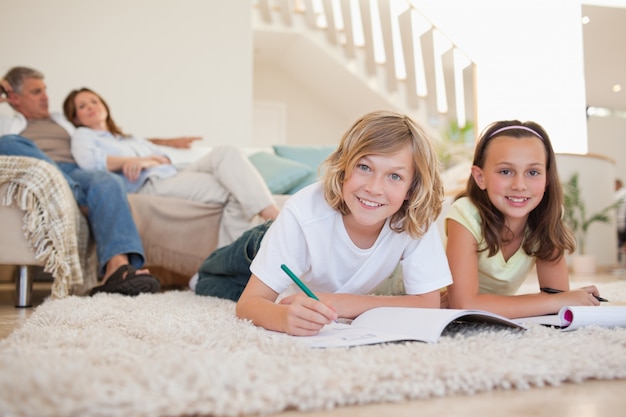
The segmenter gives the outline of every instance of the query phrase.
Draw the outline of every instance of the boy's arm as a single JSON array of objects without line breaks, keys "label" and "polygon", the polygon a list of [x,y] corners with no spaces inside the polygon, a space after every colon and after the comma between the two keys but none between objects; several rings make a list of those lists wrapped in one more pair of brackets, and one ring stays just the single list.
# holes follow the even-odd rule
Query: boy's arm
[{"label": "boy's arm", "polygon": [[368,310],[379,307],[403,307],[426,308],[440,308],[440,291],[436,290],[424,294],[414,295],[381,296],[375,295],[337,294],[326,293],[317,294],[322,301],[334,307],[341,318],[353,319]]},{"label": "boy's arm", "polygon": [[325,325],[330,323],[337,318],[337,313],[330,307],[303,294],[299,294],[285,299],[279,305],[274,302],[279,295],[253,274],[245,288],[236,306],[236,313],[239,318],[251,320],[256,325],[266,329],[300,336],[315,335]]}]

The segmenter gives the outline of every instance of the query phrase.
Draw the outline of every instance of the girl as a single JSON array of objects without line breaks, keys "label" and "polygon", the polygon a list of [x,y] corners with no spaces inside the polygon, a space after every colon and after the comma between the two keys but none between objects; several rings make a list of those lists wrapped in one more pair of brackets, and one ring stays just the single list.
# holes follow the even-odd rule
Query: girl
[{"label": "girl", "polygon": [[169,158],[148,140],[123,134],[111,117],[108,105],[100,96],[90,89],[84,88],[70,92],[63,105],[66,118],[78,127],[73,135],[71,149],[78,165],[83,169],[106,170],[122,175],[128,192],[133,192],[173,197],[211,204],[217,203],[224,205],[217,246],[223,246],[232,242],[251,226],[251,219],[258,214],[267,221],[275,218],[279,210],[261,176],[247,158],[233,146],[216,147],[210,153],[182,171],[178,171],[170,162]]},{"label": "girl", "polygon": [[[447,290],[449,306],[454,308],[487,310],[512,318],[556,313],[563,305],[598,305],[596,287],[591,286],[576,290],[569,290],[568,272],[563,253],[575,250],[575,237],[562,221],[563,194],[556,166],[556,159],[548,136],[544,129],[536,123],[513,120],[493,123],[484,130],[475,150],[473,164],[466,190],[451,206],[445,218],[447,237],[446,251],[454,282]],[[555,294],[545,292],[514,296],[535,263],[540,287],[561,291]]]},{"label": "girl", "polygon": [[[267,329],[297,335],[312,335],[337,318],[353,318],[371,308],[383,306],[439,307],[439,289],[452,282],[441,240],[436,227],[431,227],[442,208],[443,189],[438,170],[436,153],[426,133],[409,117],[391,112],[381,111],[365,115],[344,134],[338,147],[324,163],[322,181],[305,188],[289,199],[261,241],[254,233],[241,239],[252,243],[260,241],[259,253],[245,249],[245,258],[254,258],[248,272],[248,282],[236,305],[237,316]],[[406,295],[390,296],[366,296],[391,274],[400,263]],[[283,294],[293,283],[287,273],[280,268],[283,263],[312,290],[319,299],[311,298],[296,288],[295,294]],[[223,250],[242,259],[241,246],[236,244]],[[223,252],[219,259],[230,259]],[[280,293],[283,298],[277,302]]]}]

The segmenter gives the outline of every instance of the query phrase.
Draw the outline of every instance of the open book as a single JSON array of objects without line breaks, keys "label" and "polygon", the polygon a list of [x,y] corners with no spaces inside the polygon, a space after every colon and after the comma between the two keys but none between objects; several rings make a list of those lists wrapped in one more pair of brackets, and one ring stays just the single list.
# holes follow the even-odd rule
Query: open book
[{"label": "open book", "polygon": [[349,324],[341,323],[334,323],[326,326],[315,336],[296,337],[309,346],[317,348],[342,347],[392,342],[409,341],[416,341],[432,343],[437,343],[445,328],[453,323],[470,322],[504,326],[508,328],[525,329],[523,325],[496,314],[479,310],[441,309],[393,307],[382,307],[369,310],[360,315]]},{"label": "open book", "polygon": [[584,326],[594,325],[604,327],[626,327],[626,306],[567,306],[560,309],[559,313],[555,315],[550,315],[530,317],[516,319],[517,322],[524,323],[537,323],[560,328],[564,330],[574,330]]}]

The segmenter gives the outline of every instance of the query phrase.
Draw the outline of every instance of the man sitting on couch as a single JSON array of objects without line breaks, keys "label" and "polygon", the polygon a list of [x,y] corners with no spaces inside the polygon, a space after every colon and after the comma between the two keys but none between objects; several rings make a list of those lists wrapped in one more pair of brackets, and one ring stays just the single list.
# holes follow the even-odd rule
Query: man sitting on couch
[{"label": "man sitting on couch", "polygon": [[15,111],[12,117],[0,114],[0,151],[0,155],[27,156],[45,160],[58,167],[66,179],[82,212],[86,215],[96,245],[99,264],[99,274],[102,278],[102,284],[92,289],[92,294],[99,292],[116,293],[127,295],[159,292],[160,282],[145,269],[140,269],[145,261],[143,247],[129,207],[124,186],[118,177],[108,172],[83,170],[78,167],[70,153],[70,140],[74,127],[59,113],[50,113],[43,74],[33,69],[24,67],[13,67],[0,81],[0,102],[7,102]]}]

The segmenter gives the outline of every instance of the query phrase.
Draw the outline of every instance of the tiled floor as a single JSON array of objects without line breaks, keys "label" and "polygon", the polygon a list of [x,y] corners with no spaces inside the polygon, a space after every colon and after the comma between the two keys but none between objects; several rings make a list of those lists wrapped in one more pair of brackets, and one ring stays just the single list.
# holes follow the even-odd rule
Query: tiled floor
[{"label": "tiled floor", "polygon": [[[626,379],[617,381],[591,381],[578,384],[571,383],[558,387],[541,388],[522,391],[497,391],[471,396],[456,396],[394,404],[384,404],[354,407],[344,407],[328,411],[305,413],[291,411],[283,413],[275,417],[293,417],[297,416],[316,417],[379,417],[383,415],[398,417],[429,416],[478,416],[482,417],[501,416],[570,417],[626,417]],[[7,337],[11,332],[25,322],[32,312],[34,308],[20,309],[14,307],[14,284],[2,283],[0,287],[0,339]],[[35,306],[41,303],[48,294],[50,283],[36,283],[33,293],[33,302]],[[596,277],[600,282],[626,278],[607,274]]]}]

